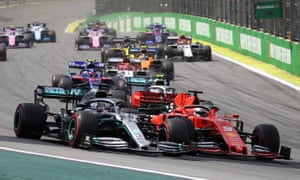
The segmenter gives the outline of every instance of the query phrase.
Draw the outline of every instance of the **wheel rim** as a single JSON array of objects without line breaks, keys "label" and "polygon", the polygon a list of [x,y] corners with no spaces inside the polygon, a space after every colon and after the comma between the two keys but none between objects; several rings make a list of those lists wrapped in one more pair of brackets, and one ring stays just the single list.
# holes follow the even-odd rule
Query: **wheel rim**
[{"label": "wheel rim", "polygon": [[159,140],[162,141],[169,141],[170,139],[170,137],[168,129],[165,124],[163,124],[160,131],[159,136]]},{"label": "wheel rim", "polygon": [[76,137],[76,119],[73,118],[70,122],[67,130],[67,136],[69,141],[72,142],[73,142]]},{"label": "wheel rim", "polygon": [[20,108],[18,108],[15,113],[14,122],[14,129],[16,133],[18,133],[20,129],[21,117],[21,111],[18,109]]}]

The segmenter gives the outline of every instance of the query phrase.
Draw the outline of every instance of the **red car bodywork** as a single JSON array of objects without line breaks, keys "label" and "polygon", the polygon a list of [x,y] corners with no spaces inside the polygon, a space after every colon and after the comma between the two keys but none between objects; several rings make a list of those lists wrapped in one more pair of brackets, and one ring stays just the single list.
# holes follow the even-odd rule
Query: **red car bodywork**
[{"label": "red car bodywork", "polygon": [[[217,114],[218,108],[214,106],[211,101],[201,100],[197,97],[197,91],[193,95],[189,93],[180,93],[175,96],[169,96],[168,100],[173,99],[173,103],[170,107],[174,106],[174,108],[167,112],[156,115],[152,115],[149,122],[154,126],[158,137],[160,137],[159,141],[172,142],[185,146],[187,151],[203,152],[213,154],[223,154],[235,156],[246,156],[272,160],[276,158],[285,159],[290,159],[290,148],[281,146],[280,154],[277,152],[279,148],[279,134],[278,137],[278,142],[274,142],[278,148],[274,151],[274,146],[266,147],[268,144],[259,143],[255,140],[254,133],[249,133],[243,132],[243,123],[239,118],[238,114],[219,116]],[[170,103],[163,99],[164,95],[152,94],[148,94],[144,92],[144,93],[138,95],[140,102],[147,101],[152,102],[161,99],[161,103]],[[178,120],[184,120],[185,126],[190,123],[190,129],[186,129],[186,131],[178,130],[181,128],[186,128],[176,125]],[[184,140],[179,136],[184,136],[185,131],[192,135],[190,138]],[[249,143],[253,147],[249,150]],[[154,100],[148,98],[150,97],[154,98]],[[177,134],[173,135],[176,130]],[[168,143],[163,145],[170,145]]]}]

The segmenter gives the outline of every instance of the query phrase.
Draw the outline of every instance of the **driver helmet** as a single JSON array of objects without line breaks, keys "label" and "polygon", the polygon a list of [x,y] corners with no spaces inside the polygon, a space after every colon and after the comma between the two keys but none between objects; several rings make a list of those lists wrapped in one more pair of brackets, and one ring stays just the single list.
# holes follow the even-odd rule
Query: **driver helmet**
[{"label": "driver helmet", "polygon": [[105,104],[104,104],[100,102],[98,102],[96,108],[96,110],[100,112],[104,112],[105,110]]},{"label": "driver helmet", "polygon": [[194,108],[194,112],[198,115],[203,117],[207,117],[208,115],[208,113],[206,109],[205,108],[197,107],[198,108]]},{"label": "driver helmet", "polygon": [[94,72],[90,71],[88,71],[88,75],[89,77],[93,77],[94,76]]}]

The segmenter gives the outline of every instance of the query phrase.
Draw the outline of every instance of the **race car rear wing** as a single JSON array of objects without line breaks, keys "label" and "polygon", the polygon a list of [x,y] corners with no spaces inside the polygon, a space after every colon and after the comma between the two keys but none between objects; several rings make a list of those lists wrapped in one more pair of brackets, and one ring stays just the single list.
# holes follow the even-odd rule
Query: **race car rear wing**
[{"label": "race car rear wing", "polygon": [[15,30],[17,32],[24,32],[25,30],[25,28],[20,26],[16,27],[12,27],[14,28],[10,27],[3,27],[3,32],[7,32],[11,30]]},{"label": "race car rear wing", "polygon": [[166,105],[170,104],[177,95],[178,94],[165,94],[153,92],[143,91],[135,91],[131,96],[131,103],[132,107],[138,107],[140,108],[146,106],[148,107],[150,103],[151,104],[159,104]]},{"label": "race car rear wing", "polygon": [[68,64],[68,68],[81,69],[90,68],[87,66],[92,65],[93,65],[93,68],[103,68],[103,69],[105,68],[105,64],[100,62],[95,61],[93,62],[88,63],[83,61],[69,61]]},{"label": "race car rear wing", "polygon": [[155,27],[157,27],[161,29],[166,29],[166,26],[163,24],[152,24],[148,25],[144,28],[148,29],[152,29],[151,30]]},{"label": "race car rear wing", "polygon": [[35,23],[31,23],[27,24],[28,29],[29,28],[34,27],[46,27],[46,23],[42,23],[36,22]]},{"label": "race car rear wing", "polygon": [[86,88],[81,88],[75,87],[77,88],[64,89],[59,87],[45,86],[38,85],[36,89],[34,91],[34,102],[36,103],[43,102],[43,100],[44,98],[61,99],[80,100],[89,90]]},{"label": "race car rear wing", "polygon": [[127,80],[127,85],[151,85],[152,83],[153,82],[149,80],[151,79],[144,77],[128,77]]},{"label": "race car rear wing", "polygon": [[149,48],[130,48],[128,52],[129,54],[133,54],[136,55],[140,53],[144,53],[141,51],[146,51],[144,52],[150,55],[155,55],[157,53],[158,49],[156,48],[151,48],[147,47]]},{"label": "race car rear wing", "polygon": [[130,45],[130,43],[135,43],[137,42],[137,38],[129,37],[130,36],[127,36],[123,37],[117,37],[112,39],[112,43],[114,44],[118,44],[123,45],[123,44],[128,45]]}]

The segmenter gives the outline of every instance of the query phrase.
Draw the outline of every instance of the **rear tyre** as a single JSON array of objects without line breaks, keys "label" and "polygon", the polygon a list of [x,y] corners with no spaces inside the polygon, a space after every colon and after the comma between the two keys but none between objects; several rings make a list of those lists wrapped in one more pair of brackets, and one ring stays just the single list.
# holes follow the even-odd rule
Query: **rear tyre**
[{"label": "rear tyre", "polygon": [[69,76],[68,75],[60,74],[55,74],[51,76],[51,85],[54,87],[58,87],[58,85],[60,81],[60,79],[64,78],[68,78]]},{"label": "rear tyre", "polygon": [[162,72],[165,72],[166,74],[166,78],[169,80],[174,80],[174,65],[172,61],[166,60],[164,61],[162,61]]},{"label": "rear tyre", "polygon": [[136,37],[138,42],[140,45],[144,42],[145,38],[145,33],[143,32],[139,32]]},{"label": "rear tyre", "polygon": [[40,138],[45,127],[45,122],[47,117],[44,110],[44,109],[45,108],[38,104],[28,103],[23,103],[18,105],[15,111],[14,118],[14,130],[16,137],[21,138],[40,139]]},{"label": "rear tyre", "polygon": [[7,60],[7,53],[6,46],[4,45],[0,45],[0,60],[5,61]]},{"label": "rear tyre", "polygon": [[[257,145],[269,148],[271,152],[276,153],[279,151],[280,145],[280,138],[279,133],[277,129],[274,125],[268,124],[260,124],[255,127],[253,131],[252,143],[252,147],[253,145]],[[271,158],[256,157],[259,159],[268,159],[272,160],[273,158],[269,159]]]},{"label": "rear tyre", "polygon": [[56,42],[56,35],[55,31],[51,30],[49,33],[50,38],[51,42]]},{"label": "rear tyre", "polygon": [[211,47],[209,46],[203,46],[204,55],[204,59],[207,61],[212,61],[212,56]]},{"label": "rear tyre", "polygon": [[58,84],[58,87],[65,89],[69,89],[72,88],[73,84],[74,84],[72,80],[73,79],[71,79],[68,77],[64,77],[60,78],[60,80]]},{"label": "rear tyre", "polygon": [[27,45],[29,48],[33,47],[34,37],[32,33],[25,33],[24,35],[23,42],[27,43]]},{"label": "rear tyre", "polygon": [[86,135],[90,136],[91,137],[96,135],[97,131],[97,120],[95,115],[88,111],[81,111],[73,115],[70,121],[68,126],[66,128],[66,139],[70,146],[73,147],[79,147],[82,143],[83,142]]}]

